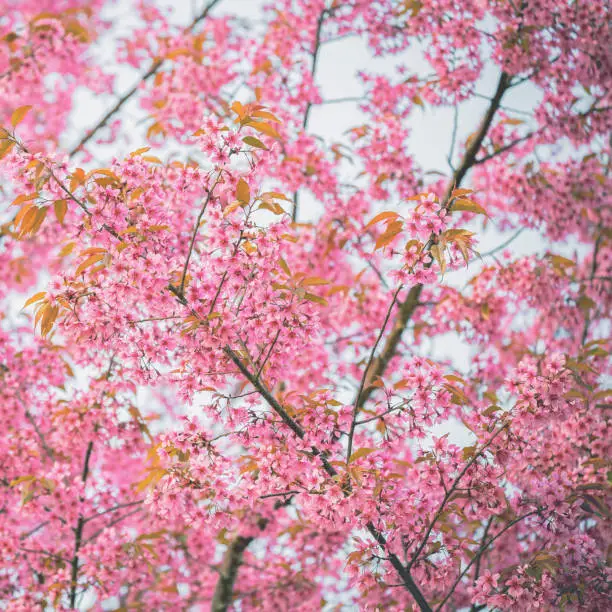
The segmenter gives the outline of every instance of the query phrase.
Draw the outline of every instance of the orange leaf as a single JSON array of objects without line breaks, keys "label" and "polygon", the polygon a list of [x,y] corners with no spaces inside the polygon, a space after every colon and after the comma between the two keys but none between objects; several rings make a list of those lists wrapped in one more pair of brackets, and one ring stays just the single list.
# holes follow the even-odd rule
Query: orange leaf
[{"label": "orange leaf", "polygon": [[289,268],[287,264],[283,258],[280,258],[279,263],[280,266],[285,273],[290,277],[292,276]]},{"label": "orange leaf", "polygon": [[15,128],[22,122],[26,115],[32,107],[31,105],[27,105],[18,108],[12,113],[10,122],[13,128]]},{"label": "orange leaf", "polygon": [[304,299],[326,306],[328,305],[328,301],[323,298],[314,294],[306,292],[304,296]]},{"label": "orange leaf", "polygon": [[241,202],[248,204],[250,200],[250,189],[247,182],[244,179],[240,178],[237,185],[236,194],[236,198]]},{"label": "orange leaf", "polygon": [[380,236],[378,238],[375,245],[375,250],[382,248],[391,242],[401,231],[403,227],[403,223],[400,221],[395,221],[388,224],[386,231]]},{"label": "orange leaf", "polygon": [[319,277],[308,277],[304,279],[299,283],[303,286],[317,286],[330,284],[329,281]]},{"label": "orange leaf", "polygon": [[456,200],[455,200],[452,206],[452,211],[465,211],[472,212],[476,214],[488,215],[485,209],[477,203],[469,199],[461,198]]},{"label": "orange leaf", "polygon": [[65,199],[61,199],[54,202],[54,208],[57,220],[63,225],[64,218],[67,211],[67,202]]},{"label": "orange leaf", "polygon": [[38,301],[42,300],[46,296],[46,292],[42,291],[35,294],[28,299],[25,303],[23,307],[24,309],[30,305]]},{"label": "orange leaf", "polygon": [[267,111],[261,110],[256,110],[251,113],[251,116],[264,119],[268,119],[269,120],[277,123],[281,123],[281,120],[271,113]]},{"label": "orange leaf", "polygon": [[261,122],[248,121],[244,124],[262,133],[272,137],[279,140],[282,138],[275,129],[275,128],[268,124],[269,123]]},{"label": "orange leaf", "polygon": [[6,139],[0,143],[0,159],[3,159],[12,149],[15,145],[15,141]]},{"label": "orange leaf", "polygon": [[50,306],[50,304],[46,309],[40,321],[40,330],[42,335],[45,336],[50,332],[57,317],[59,312],[59,305]]},{"label": "orange leaf", "polygon": [[471,189],[458,188],[453,190],[451,194],[451,198],[453,198],[462,197],[470,194],[474,191]]},{"label": "orange leaf", "polygon": [[382,212],[376,215],[365,227],[366,229],[375,224],[387,219],[396,219],[399,215],[399,213],[390,211],[385,211],[387,212]]},{"label": "orange leaf", "polygon": [[140,155],[150,150],[152,148],[148,146],[146,146],[138,149],[131,153],[130,153],[129,157],[132,157]]},{"label": "orange leaf", "polygon": [[446,267],[446,262],[445,258],[444,251],[439,245],[433,245],[430,249],[431,253],[438,263],[440,267],[442,274],[444,274]]},{"label": "orange leaf", "polygon": [[375,452],[378,449],[372,448],[360,448],[351,455],[347,463],[351,463],[359,459]]},{"label": "orange leaf", "polygon": [[103,254],[96,254],[92,255],[79,265],[75,272],[77,276],[81,273],[87,268],[101,261],[105,258],[106,254],[102,253]]},{"label": "orange leaf", "polygon": [[14,201],[10,205],[14,206],[20,205],[26,202],[34,200],[38,197],[39,197],[39,193],[37,192],[33,192],[35,193],[26,194],[22,194],[16,197]]}]

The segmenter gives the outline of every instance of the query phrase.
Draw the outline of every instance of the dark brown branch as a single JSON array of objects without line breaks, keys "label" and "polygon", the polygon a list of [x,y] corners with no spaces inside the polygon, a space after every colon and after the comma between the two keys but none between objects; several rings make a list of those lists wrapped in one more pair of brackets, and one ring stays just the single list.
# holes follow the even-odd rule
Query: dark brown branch
[{"label": "dark brown branch", "polygon": [[72,561],[60,555],[48,552],[44,550],[39,550],[20,547],[19,550],[26,553],[34,554],[38,554],[62,561],[62,562],[69,563]]},{"label": "dark brown branch", "polygon": [[[374,391],[372,384],[376,379],[382,377],[387,368],[389,363],[396,353],[403,333],[419,304],[419,300],[423,287],[422,283],[412,287],[406,299],[402,304],[391,332],[387,338],[381,354],[374,361],[371,367],[357,406],[360,411]],[[460,186],[463,180],[476,161],[476,157],[489,130],[495,114],[499,108],[504,94],[511,84],[511,76],[505,72],[501,72],[496,91],[484,116],[477,132],[471,141],[460,164],[453,174],[442,199],[442,205],[448,208],[450,204],[453,190]]]},{"label": "dark brown branch", "polygon": [[[598,235],[595,242],[591,265],[591,269],[590,278],[591,281],[595,278],[597,270],[597,259],[603,238],[603,232],[599,231]],[[591,318],[589,313],[586,313],[585,320],[583,330],[581,338],[581,345],[584,346],[587,340],[588,336],[589,329],[591,322]]]},{"label": "dark brown branch", "polygon": [[[482,558],[482,554],[484,551],[485,543],[487,540],[489,531],[492,525],[494,517],[490,516],[484,528],[483,533],[481,540],[481,544],[477,555],[477,559],[472,580],[472,584],[475,584],[480,575],[481,566]],[[477,605],[473,604],[470,609],[470,612],[476,612]]]},{"label": "dark brown branch", "polygon": [[[219,570],[219,576],[211,602],[210,612],[225,612],[229,607],[233,600],[234,594],[234,586],[238,571],[243,562],[244,552],[255,537],[237,536],[228,547],[224,555],[221,566]],[[291,496],[274,504],[274,509],[277,510],[282,507],[287,506],[291,503]],[[259,529],[263,531],[269,523],[268,519],[261,517],[257,523]],[[289,495],[298,491],[284,493]]]},{"label": "dark brown branch", "polygon": [[245,378],[250,382],[269,405],[280,417],[285,424],[301,439],[305,438],[305,433],[303,429],[287,412],[271,394],[258,378],[253,375],[244,364],[238,355],[228,346],[225,347],[225,352],[231,360],[238,368]]},{"label": "dark brown branch", "polygon": [[384,417],[398,410],[402,411],[407,402],[406,403],[402,402],[401,404],[389,408],[383,412],[374,416],[356,421],[356,425],[361,425],[369,423],[375,421],[379,419],[384,419]]},{"label": "dark brown branch", "polygon": [[493,152],[475,160],[473,165],[478,165],[486,162],[510,150],[519,144],[528,140],[538,133],[539,129],[529,133],[522,137],[516,139],[494,151]]},{"label": "dark brown branch", "polygon": [[229,545],[224,557],[219,573],[219,578],[217,582],[211,603],[211,612],[224,612],[228,609],[232,602],[235,582],[239,568],[242,564],[244,552],[248,546],[253,541],[253,537],[237,536]]},{"label": "dark brown branch", "polygon": [[[226,345],[225,352],[230,358],[240,371],[262,396],[273,410],[278,414],[286,425],[302,440],[305,436],[305,431],[287,412],[270,393],[260,380],[253,375],[244,364],[240,358],[230,347]],[[405,587],[411,594],[423,612],[433,612],[407,569],[396,555],[388,551],[386,539],[382,533],[370,521],[366,526],[369,532],[375,540],[387,554],[389,560],[402,579]],[[328,461],[324,454],[317,448],[313,446],[311,450],[312,454],[320,458],[323,468],[329,476],[337,476],[338,472]],[[236,561],[241,560],[241,555],[244,551],[244,547]],[[346,496],[349,490],[344,490]],[[223,611],[226,608],[218,608]]]},{"label": "dark brown branch", "polygon": [[135,510],[119,516],[115,518],[110,522],[99,529],[89,537],[85,543],[88,544],[92,542],[107,529],[112,527],[128,518],[133,515],[137,514],[143,510],[142,508],[136,508]]},{"label": "dark brown branch", "polygon": [[432,609],[427,602],[412,577],[409,570],[404,566],[396,555],[388,552],[386,539],[380,531],[374,526],[372,522],[367,523],[367,529],[379,546],[389,554],[389,561],[402,579],[404,586],[412,595],[422,612],[432,612]]},{"label": "dark brown branch", "polygon": [[[395,354],[403,332],[418,306],[423,285],[416,285],[410,290],[406,299],[402,304],[394,326],[379,357],[373,359],[366,372],[356,403],[357,412],[361,409],[372,393],[371,383],[377,378],[383,375],[390,361]],[[476,135],[472,140],[461,163],[454,173],[443,198],[443,205],[448,207],[450,202],[453,190],[459,186],[474,162],[505,92],[510,85],[511,77],[504,71],[500,77],[497,89]],[[287,412],[255,375],[251,373],[239,356],[227,345],[224,350],[231,360],[288,427],[302,440],[305,436],[305,430]],[[219,593],[216,601],[225,602],[225,607],[212,608],[218,610],[226,610],[231,600],[234,582],[244,551],[250,541],[236,539],[236,550],[227,552],[230,564],[223,584],[217,586]],[[389,560],[402,579],[405,587],[412,595],[422,611],[431,612],[430,607],[407,569],[396,555],[391,553]],[[367,523],[368,530],[377,543],[386,551],[386,538],[372,523]],[[313,454],[320,457],[325,470],[331,477],[336,476],[337,472],[320,451],[313,447]],[[168,287],[177,297],[182,304],[187,305],[184,296],[173,287]],[[297,218],[297,193],[294,198],[293,220]],[[318,22],[317,40],[319,39],[324,12]],[[315,61],[312,68],[316,68]]]},{"label": "dark brown branch", "polygon": [[221,178],[221,172],[219,172],[215,181],[209,190],[196,220],[190,241],[187,257],[183,269],[179,285],[177,289],[180,295],[184,295],[184,289],[190,261],[193,251],[195,242],[203,216],[205,213],[208,205],[213,195],[214,190],[217,186]]},{"label": "dark brown branch", "polygon": [[40,441],[42,447],[45,452],[52,461],[54,458],[54,451],[49,446],[46,441],[43,435],[34,418],[30,412],[26,410],[25,415],[28,420],[31,424],[35,431]]},{"label": "dark brown branch", "polygon": [[[328,13],[327,10],[323,10],[319,16],[317,22],[314,46],[312,56],[311,76],[314,79],[316,72],[318,59],[321,46],[321,36],[324,22]],[[309,102],[307,103],[302,125],[304,131],[307,127],[313,103]]]},{"label": "dark brown branch", "polygon": [[134,506],[143,504],[145,500],[140,500],[132,502],[128,502],[114,506],[112,507],[97,513],[89,517],[84,518],[84,522],[86,523],[93,520],[98,518],[106,514],[122,509]]},{"label": "dark brown branch", "polygon": [[[77,522],[77,526],[75,532],[75,543],[73,557],[71,563],[71,583],[69,600],[71,609],[74,609],[76,605],[77,585],[79,564],[79,553],[82,542],[83,528],[86,521],[81,513]],[[84,484],[89,476],[89,465],[94,443],[90,441],[87,447],[81,479]]]}]

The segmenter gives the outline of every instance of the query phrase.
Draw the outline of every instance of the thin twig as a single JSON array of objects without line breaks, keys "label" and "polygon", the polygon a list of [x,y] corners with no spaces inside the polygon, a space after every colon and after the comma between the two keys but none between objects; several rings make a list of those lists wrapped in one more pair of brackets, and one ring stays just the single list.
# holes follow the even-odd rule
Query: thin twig
[{"label": "thin twig", "polygon": [[384,334],[392,312],[397,302],[398,296],[403,286],[400,284],[394,293],[391,303],[387,311],[386,315],[375,343],[372,349],[366,366],[364,369],[357,394],[354,403],[351,424],[349,432],[347,450],[347,463],[352,455],[353,438],[356,426],[357,418],[360,408],[360,401],[368,375],[369,369],[371,368],[377,349]]},{"label": "thin twig", "polygon": [[474,165],[479,165],[488,161],[510,150],[519,144],[528,140],[541,131],[542,130],[535,130],[502,146],[491,153],[479,158],[474,161]]},{"label": "thin twig", "polygon": [[506,532],[515,525],[526,518],[538,513],[537,509],[519,517],[511,521],[497,534],[489,539],[487,543],[480,548],[480,549],[467,565],[453,584],[446,596],[438,606],[435,612],[440,612],[463,578],[480,557],[490,546],[493,543]]},{"label": "thin twig", "polygon": [[[603,238],[603,232],[600,231],[596,239],[593,252],[591,267],[590,280],[592,281],[596,275],[597,269],[597,259]],[[585,321],[581,338],[581,346],[585,344],[588,337],[588,333],[591,321],[592,320],[588,312],[585,316]]]},{"label": "thin twig", "polygon": [[379,414],[372,417],[356,421],[356,425],[361,425],[369,423],[383,418],[389,414],[393,413],[394,411],[401,410],[405,407],[403,402],[402,405],[392,407]]},{"label": "thin twig", "polygon": [[212,197],[213,193],[221,178],[222,171],[219,171],[216,179],[212,186],[208,191],[207,195],[197,218],[191,237],[187,256],[184,265],[179,285],[177,289],[180,295],[184,295],[184,290],[189,264],[193,251],[195,242],[203,216]]},{"label": "thin twig", "polygon": [[455,105],[454,109],[453,126],[452,131],[451,142],[447,158],[448,164],[451,169],[451,171],[455,172],[455,167],[453,163],[453,157],[455,148],[458,126],[459,114],[459,110],[458,105]]},{"label": "thin twig", "polygon": [[504,249],[508,246],[522,234],[525,229],[524,227],[516,231],[512,236],[502,243],[489,251],[480,254],[480,257],[483,258],[491,256]]},{"label": "thin twig", "polygon": [[109,513],[125,508],[131,507],[137,505],[143,504],[145,500],[139,500],[137,501],[120,504],[97,513],[89,517],[83,519],[85,523],[86,523],[102,516]]},{"label": "thin twig", "polygon": [[[82,149],[95,135],[99,130],[105,126],[108,122],[139,89],[141,85],[147,81],[158,72],[165,62],[165,59],[155,59],[148,70],[144,73],[133,87],[120,97],[116,103],[87,133],[69,152],[69,156],[72,157]],[[207,17],[209,13],[220,0],[211,0],[201,13],[184,29],[185,34],[189,32],[200,22]]]},{"label": "thin twig", "polygon": [[48,552],[44,550],[28,549],[29,548],[20,547],[19,550],[23,552],[34,554],[38,554],[52,558],[60,560],[66,563],[70,563],[72,561],[60,555]]},{"label": "thin twig", "polygon": [[[321,34],[325,18],[328,13],[327,8],[320,13],[317,21],[314,46],[312,53],[311,76],[314,81],[318,59],[321,46]],[[299,190],[296,190],[293,198],[294,204],[292,212],[292,219],[294,223],[297,222],[299,203]],[[305,112],[303,117],[302,126],[303,131],[307,130],[310,114],[313,104],[309,101],[306,106]]]},{"label": "thin twig", "polygon": [[427,544],[430,535],[435,525],[445,509],[447,503],[457,489],[459,483],[467,472],[482,455],[500,433],[508,428],[508,424],[503,424],[477,453],[469,460],[456,478],[446,493],[436,513],[430,523],[426,531],[423,539],[421,543],[413,554],[407,568],[409,569],[414,566],[418,559],[421,552]]},{"label": "thin twig", "polygon": [[36,422],[34,418],[30,412],[26,410],[25,414],[27,419],[31,424],[40,440],[41,445],[43,449],[51,460],[55,459],[54,458],[54,451],[50,448],[45,439]]},{"label": "thin twig", "polygon": [[110,522],[99,529],[95,532],[87,539],[86,544],[88,544],[95,540],[100,534],[107,529],[140,512],[142,512],[142,508],[138,508],[128,513],[114,519]]}]

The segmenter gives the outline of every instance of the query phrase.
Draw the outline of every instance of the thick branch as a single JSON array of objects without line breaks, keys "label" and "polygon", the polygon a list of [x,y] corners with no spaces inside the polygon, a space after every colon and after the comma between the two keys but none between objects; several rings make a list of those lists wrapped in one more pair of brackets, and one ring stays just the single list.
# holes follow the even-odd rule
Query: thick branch
[{"label": "thick branch", "polygon": [[[363,406],[372,393],[371,383],[385,372],[389,362],[395,354],[403,332],[419,303],[419,299],[423,286],[419,284],[410,290],[406,299],[401,306],[397,319],[380,356],[369,360],[355,404],[356,413]],[[443,199],[443,205],[448,207],[453,189],[459,186],[468,171],[472,167],[504,94],[510,83],[510,75],[502,73],[495,94],[476,134],[472,139],[461,163],[455,171]],[[244,551],[252,539],[240,536],[230,545],[225,557],[220,579],[216,588],[212,606],[213,610],[225,611],[231,602],[234,584]],[[304,439],[305,431],[298,422],[294,420],[273,396],[255,374],[251,373],[235,351],[226,345],[225,352],[238,369],[299,439]],[[401,578],[406,589],[410,592],[422,611],[428,612],[432,610],[408,570],[396,555],[388,552],[386,537],[369,521],[367,528],[372,537],[387,554],[390,562]],[[322,465],[328,475],[337,477],[337,472],[318,448],[312,447],[312,453],[321,459]],[[316,61],[324,12],[317,25],[316,44],[313,59],[313,73],[316,66]],[[311,106],[308,105],[305,120],[306,124]],[[185,304],[184,296],[177,294],[182,303]],[[294,221],[297,213],[297,200],[294,209]]]},{"label": "thick branch", "polygon": [[211,604],[211,612],[225,612],[229,607],[232,602],[233,596],[234,584],[237,576],[238,570],[242,563],[244,552],[253,539],[252,537],[237,536],[230,544],[224,556],[218,579]]},{"label": "thick branch", "polygon": [[303,429],[287,412],[271,394],[268,390],[248,369],[237,354],[227,345],[225,352],[240,371],[255,388],[270,406],[281,418],[286,425],[301,439],[305,438],[305,433]]},{"label": "thick branch", "polygon": [[[271,394],[258,378],[253,375],[244,364],[240,358],[230,347],[226,345],[225,352],[230,358],[240,371],[262,396],[273,410],[278,414],[286,425],[302,440],[305,436],[305,431],[287,412]],[[386,553],[392,565],[402,579],[405,587],[411,594],[423,612],[432,612],[421,591],[412,578],[408,570],[396,555],[388,551],[386,539],[382,533],[370,521],[366,526],[370,534]],[[313,446],[311,450],[312,454],[320,458],[323,468],[327,474],[333,477],[338,475],[337,471],[328,461],[324,454],[317,448]],[[240,561],[245,548],[241,548],[240,555],[235,557],[235,562]],[[346,496],[349,490],[344,490]]]},{"label": "thick branch", "polygon": [[[391,360],[396,354],[402,335],[419,304],[419,300],[423,287],[422,283],[412,287],[406,299],[402,304],[391,332],[388,337],[381,353],[373,362],[369,369],[364,388],[360,395],[357,405],[358,411],[362,408],[374,391],[372,384],[376,379],[383,376]],[[450,202],[453,190],[459,187],[468,172],[476,162],[476,157],[489,130],[495,114],[499,108],[504,94],[511,84],[511,77],[505,72],[501,72],[496,91],[476,133],[472,138],[461,162],[453,174],[442,199],[443,206],[448,207]]]},{"label": "thick branch", "polygon": [[[73,556],[71,563],[71,583],[69,601],[70,599],[70,608],[74,609],[76,605],[77,586],[79,562],[79,553],[82,542],[83,528],[85,523],[85,519],[81,513],[78,520],[75,532],[75,544]],[[89,464],[93,448],[93,442],[88,442],[81,479],[85,483],[89,474]]]}]

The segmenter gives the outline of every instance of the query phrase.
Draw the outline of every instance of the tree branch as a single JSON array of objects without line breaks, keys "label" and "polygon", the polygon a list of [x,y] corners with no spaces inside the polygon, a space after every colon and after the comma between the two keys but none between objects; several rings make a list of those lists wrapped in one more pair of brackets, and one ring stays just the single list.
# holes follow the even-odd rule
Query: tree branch
[{"label": "tree branch", "polygon": [[473,165],[479,165],[488,161],[510,150],[519,144],[528,140],[538,133],[541,130],[535,130],[527,134],[510,142],[489,154],[475,160]]},{"label": "tree branch", "polygon": [[[287,412],[270,393],[257,377],[250,372],[239,357],[230,347],[226,346],[224,350],[240,371],[262,396],[273,410],[278,414],[286,425],[302,440],[305,436],[305,431]],[[386,539],[382,533],[376,528],[372,522],[368,522],[366,526],[369,532],[377,543],[381,546],[388,556],[389,560],[402,579],[405,587],[411,594],[423,612],[432,612],[432,608],[428,604],[412,577],[409,571],[395,554],[388,551]],[[316,447],[311,446],[312,455],[319,457],[323,468],[328,475],[334,477],[339,474],[329,462],[324,454]],[[235,562],[240,561],[244,548],[235,558]],[[349,494],[348,490],[344,490],[345,495]]]},{"label": "tree branch", "polygon": [[480,549],[467,565],[453,584],[449,592],[435,610],[435,612],[440,612],[447,601],[448,601],[463,578],[469,571],[474,564],[489,547],[493,543],[507,531],[522,520],[537,513],[539,511],[535,510],[518,517],[511,521],[497,534],[489,539],[485,544],[481,545]]},{"label": "tree branch", "polygon": [[254,539],[253,537],[237,536],[229,545],[224,556],[219,575],[211,603],[211,612],[225,612],[229,607],[232,602],[234,586],[238,571],[242,563],[244,552],[248,546]]},{"label": "tree branch", "polygon": [[191,237],[187,257],[182,272],[180,282],[177,288],[180,295],[184,295],[184,289],[190,261],[193,251],[195,242],[204,213],[205,214],[207,207],[220,180],[223,172],[220,170],[215,181],[208,191],[207,195],[197,218]]},{"label": "tree branch", "polygon": [[[597,259],[603,238],[603,232],[599,231],[595,242],[592,259],[591,266],[590,280],[592,281],[595,277],[597,270],[597,266],[598,264]],[[590,315],[588,312],[585,316],[585,320],[583,330],[581,337],[581,345],[584,346],[587,340],[591,319]]]},{"label": "tree branch", "polygon": [[[320,13],[317,21],[314,46],[312,53],[311,77],[314,79],[316,73],[317,63],[321,46],[321,34],[325,18],[328,13],[327,8]],[[306,106],[301,128],[306,131],[308,124],[313,103],[309,101]],[[299,191],[294,192],[294,204],[292,214],[293,223],[297,221],[299,202]]]},{"label": "tree branch", "polygon": [[[374,361],[365,382],[365,387],[357,404],[358,411],[362,408],[375,390],[371,385],[377,378],[382,377],[387,368],[389,363],[396,353],[403,333],[419,304],[419,300],[423,287],[421,283],[411,288],[406,299],[402,304],[391,332],[387,338],[381,354]],[[476,133],[468,147],[461,162],[453,174],[442,199],[443,206],[448,208],[453,190],[459,187],[468,172],[476,162],[476,157],[489,130],[495,114],[499,108],[504,94],[511,85],[511,75],[502,71],[495,93]]]},{"label": "tree branch", "polygon": [[[372,393],[371,383],[385,372],[389,362],[395,354],[404,330],[418,305],[423,286],[419,284],[411,288],[406,299],[402,304],[394,326],[379,357],[371,360],[370,367],[366,367],[366,374],[360,386],[361,390],[356,401],[356,412],[360,410]],[[455,171],[442,200],[444,206],[448,207],[451,199],[452,191],[459,186],[468,171],[472,167],[504,94],[510,85],[511,78],[507,73],[502,72],[494,95],[477,133],[470,143],[462,161]],[[242,374],[247,379],[298,438],[304,439],[306,433],[299,423],[292,418],[256,376],[249,371],[235,351],[226,345],[224,351]],[[219,607],[213,609],[223,611],[229,605],[237,572],[244,552],[251,540],[237,538],[234,549],[228,549],[228,563],[222,584],[217,586],[215,594]],[[370,521],[366,526],[369,532],[374,539],[388,555],[389,560],[402,579],[405,588],[410,592],[422,611],[433,612],[407,569],[396,555],[387,550],[386,538]],[[320,458],[324,469],[329,476],[337,476],[337,472],[318,448],[312,447],[312,453]],[[325,12],[323,12],[317,25],[317,40],[320,47],[320,34]],[[169,288],[185,306],[186,300],[173,286]],[[297,193],[294,198],[293,220],[297,219]],[[313,57],[313,68],[316,68],[316,47]],[[306,121],[310,111],[307,106]]]},{"label": "tree branch", "polygon": [[373,363],[376,351],[384,333],[402,287],[401,283],[394,293],[393,298],[389,307],[375,343],[372,349],[361,379],[358,391],[354,404],[350,429],[348,437],[347,454],[347,463],[351,457],[352,451],[353,439],[355,430],[357,423],[357,418],[360,408],[360,402],[369,371]]},{"label": "tree branch", "polygon": [[[85,522],[84,516],[80,513],[75,532],[75,544],[73,556],[71,563],[71,583],[69,599],[70,603],[70,608],[74,610],[76,603],[77,586],[79,562],[79,552],[82,542],[83,529]],[[87,447],[81,479],[84,484],[89,476],[89,464],[93,448],[93,442],[90,441]]]},{"label": "tree branch", "polygon": [[[69,156],[72,157],[82,149],[96,134],[99,130],[105,126],[108,122],[138,90],[143,82],[147,81],[158,72],[165,62],[165,59],[155,59],[147,72],[143,74],[139,80],[132,88],[122,95],[116,103],[87,133],[69,152]],[[207,17],[209,13],[220,0],[211,0],[203,10],[184,30],[185,34],[189,32],[199,23]]]},{"label": "tree branch", "polygon": [[420,554],[428,542],[430,535],[436,523],[442,514],[446,505],[456,490],[463,477],[476,461],[492,443],[499,434],[509,426],[506,423],[495,432],[495,433],[473,457],[469,460],[453,482],[450,488],[446,493],[441,503],[439,508],[430,523],[427,529],[424,537],[421,543],[413,554],[408,566],[409,570],[416,562]]}]

